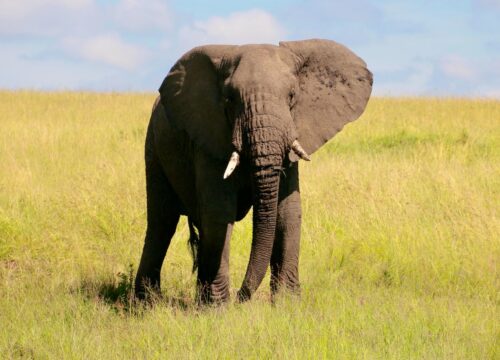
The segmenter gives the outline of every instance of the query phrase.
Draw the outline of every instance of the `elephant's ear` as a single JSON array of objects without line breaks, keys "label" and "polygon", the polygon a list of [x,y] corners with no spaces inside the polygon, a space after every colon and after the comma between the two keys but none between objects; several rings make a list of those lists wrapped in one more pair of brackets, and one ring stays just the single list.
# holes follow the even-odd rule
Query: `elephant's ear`
[{"label": "elephant's ear", "polygon": [[297,56],[297,65],[298,87],[295,91],[295,103],[292,109],[293,116],[298,132],[299,142],[310,155],[342,129],[345,124],[356,119],[361,115],[365,108],[371,92],[373,80],[371,72],[367,68],[365,62],[344,46],[333,41],[315,39],[302,41],[280,42],[280,46],[288,49]]},{"label": "elephant's ear", "polygon": [[186,132],[195,145],[201,147],[216,159],[227,160],[231,153],[231,130],[225,116],[224,103],[221,88],[221,73],[220,64],[224,55],[231,47],[227,46],[206,46],[193,49],[178,60],[164,80],[159,89],[161,101],[165,108],[168,119],[174,123],[175,127]]}]

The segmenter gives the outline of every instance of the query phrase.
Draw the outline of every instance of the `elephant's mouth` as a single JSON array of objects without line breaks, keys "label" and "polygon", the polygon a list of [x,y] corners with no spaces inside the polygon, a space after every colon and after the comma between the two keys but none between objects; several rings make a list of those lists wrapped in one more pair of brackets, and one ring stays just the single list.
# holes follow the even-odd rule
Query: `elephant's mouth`
[{"label": "elephant's mouth", "polygon": [[[237,151],[233,151],[228,162],[226,169],[223,175],[223,178],[226,179],[233,173],[236,168],[240,163],[240,156]],[[300,158],[306,161],[310,161],[310,157],[300,144],[298,140],[294,140],[290,147],[293,152]]]}]

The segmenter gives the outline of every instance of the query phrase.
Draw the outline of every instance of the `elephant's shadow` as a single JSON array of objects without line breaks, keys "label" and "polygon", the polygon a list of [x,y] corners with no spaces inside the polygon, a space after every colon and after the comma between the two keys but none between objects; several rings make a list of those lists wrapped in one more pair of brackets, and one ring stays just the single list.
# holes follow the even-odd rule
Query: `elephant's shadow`
[{"label": "elephant's shadow", "polygon": [[137,315],[141,314],[146,309],[151,308],[157,305],[167,306],[173,310],[186,312],[196,307],[192,297],[182,292],[178,294],[166,295],[164,294],[153,296],[147,301],[139,301],[135,298],[133,285],[134,283],[134,269],[130,265],[127,272],[121,272],[97,279],[83,279],[74,292],[80,295],[87,301],[97,302],[106,306],[116,313],[122,316]]}]

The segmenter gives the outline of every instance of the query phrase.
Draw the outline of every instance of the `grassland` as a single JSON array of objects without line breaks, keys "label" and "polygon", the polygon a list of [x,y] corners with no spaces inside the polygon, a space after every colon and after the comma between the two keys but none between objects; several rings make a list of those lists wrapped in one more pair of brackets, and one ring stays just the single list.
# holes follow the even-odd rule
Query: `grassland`
[{"label": "grassland", "polygon": [[[500,219],[500,101],[447,99],[372,99],[364,115],[315,154],[311,163],[301,163],[301,185],[304,213],[301,256],[302,299],[284,296],[271,306],[267,278],[250,304],[231,304],[221,309],[197,309],[194,302],[194,275],[190,274],[191,260],[186,243],[188,232],[183,219],[169,250],[162,274],[164,299],[149,310],[129,306],[127,295],[133,270],[137,268],[145,229],[145,193],[143,159],[143,141],[154,94],[45,93],[0,91],[0,357],[49,359],[256,358],[351,358],[498,359],[500,355]],[[249,253],[251,222],[247,219],[236,226],[231,245],[231,273],[233,289],[241,283]]]}]

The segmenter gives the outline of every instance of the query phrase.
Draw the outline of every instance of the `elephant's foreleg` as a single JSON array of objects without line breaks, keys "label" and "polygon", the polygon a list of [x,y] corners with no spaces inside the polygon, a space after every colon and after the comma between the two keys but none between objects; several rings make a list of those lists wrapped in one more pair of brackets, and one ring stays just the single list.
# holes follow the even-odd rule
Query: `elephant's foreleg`
[{"label": "elephant's foreleg", "polygon": [[292,166],[286,169],[280,181],[280,186],[276,235],[271,260],[271,288],[272,294],[276,293],[280,287],[284,287],[294,292],[300,292],[298,264],[300,243],[301,219],[301,209],[299,185],[298,172],[298,163],[294,163]]},{"label": "elephant's foreleg", "polygon": [[202,227],[200,237],[200,244],[198,256],[198,275],[197,286],[198,298],[201,303],[219,303],[226,302],[229,298],[229,246],[233,225],[232,223],[226,224],[214,222],[206,222]]},{"label": "elephant's foreleg", "polygon": [[176,229],[180,214],[177,198],[155,156],[146,149],[146,180],[147,202],[147,228],[144,246],[142,255],[135,282],[135,293],[138,298],[142,299],[146,296],[148,289],[160,293],[160,273],[163,261],[172,237]]}]

